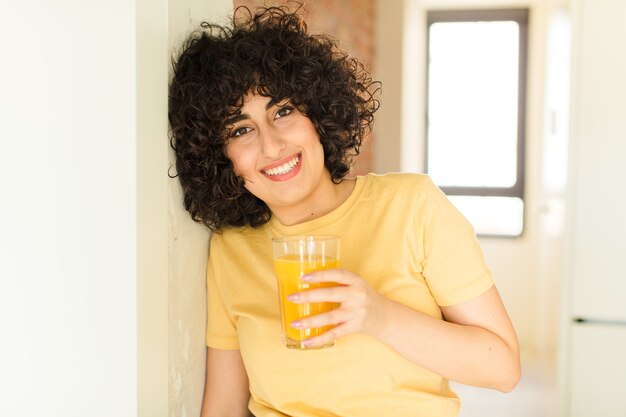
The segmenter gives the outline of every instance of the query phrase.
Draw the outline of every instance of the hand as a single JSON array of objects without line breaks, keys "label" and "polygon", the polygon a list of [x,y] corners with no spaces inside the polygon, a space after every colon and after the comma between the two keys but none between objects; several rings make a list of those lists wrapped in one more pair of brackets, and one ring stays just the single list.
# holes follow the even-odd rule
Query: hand
[{"label": "hand", "polygon": [[332,302],[341,303],[338,308],[329,312],[305,318],[292,322],[291,326],[295,328],[302,328],[321,327],[327,325],[337,325],[321,335],[305,340],[304,345],[314,347],[326,344],[341,336],[353,333],[363,333],[376,337],[383,332],[386,325],[387,308],[389,300],[377,292],[361,277],[351,272],[341,269],[330,269],[314,272],[304,275],[301,280],[308,283],[332,282],[340,285],[335,287],[326,287],[307,290],[292,294],[286,298],[297,304],[313,302]]}]

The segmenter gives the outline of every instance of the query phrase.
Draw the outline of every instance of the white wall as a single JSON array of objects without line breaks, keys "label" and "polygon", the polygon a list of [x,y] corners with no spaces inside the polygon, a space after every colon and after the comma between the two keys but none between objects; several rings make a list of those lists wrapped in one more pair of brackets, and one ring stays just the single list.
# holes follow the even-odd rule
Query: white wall
[{"label": "white wall", "polygon": [[545,180],[542,176],[542,165],[546,156],[543,141],[546,134],[543,126],[545,98],[546,44],[547,34],[555,11],[568,2],[557,0],[406,0],[395,2],[378,0],[378,12],[376,77],[383,82],[382,105],[376,120],[375,172],[399,171],[422,171],[424,158],[425,107],[426,11],[432,9],[502,7],[530,7],[527,115],[527,161],[525,230],[522,237],[513,239],[482,238],[481,243],[499,289],[516,328],[523,350],[531,354],[547,352],[553,354],[557,342],[558,324],[558,291],[561,263],[559,248],[562,244],[562,226],[552,218],[551,225],[557,224],[558,230],[552,230],[549,254],[555,256],[542,256],[546,243],[546,216],[562,217],[562,213],[550,211],[553,205],[545,191]]},{"label": "white wall", "polygon": [[3,85],[1,103],[2,201],[0,263],[0,327],[2,331],[0,350],[0,416],[135,416],[137,405],[137,253],[136,210],[137,206],[136,151],[135,3],[122,0],[79,1],[63,0],[47,2],[23,0],[2,3],[0,11],[1,78]]},{"label": "white wall", "polygon": [[0,3],[0,44],[3,55],[0,71],[3,87],[0,105],[0,137],[3,160],[0,186],[3,192],[0,221],[0,370],[0,415],[21,417],[42,416],[137,416],[146,417],[198,415],[204,371],[204,270],[208,233],[200,226],[191,223],[183,212],[177,182],[168,178],[167,90],[170,47],[181,34],[202,19],[218,18],[233,9],[230,1],[126,0],[56,1],[19,0]]},{"label": "white wall", "polygon": [[[206,228],[192,221],[183,206],[180,185],[178,179],[169,181],[169,275],[169,372],[170,378],[169,417],[184,417],[199,416],[203,390],[206,352],[205,334],[206,312],[206,268],[209,234]],[[175,56],[182,41],[189,31],[197,28],[202,20],[221,23],[232,13],[233,5],[231,0],[170,0],[169,11],[169,35],[170,55]],[[174,162],[172,151],[169,162],[172,166]]]}]

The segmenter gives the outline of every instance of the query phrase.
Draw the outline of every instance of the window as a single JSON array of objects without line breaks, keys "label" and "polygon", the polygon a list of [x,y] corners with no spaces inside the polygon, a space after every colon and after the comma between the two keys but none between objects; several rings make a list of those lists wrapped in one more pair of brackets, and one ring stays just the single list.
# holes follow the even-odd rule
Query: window
[{"label": "window", "polygon": [[520,236],[523,230],[524,208],[524,174],[526,57],[528,10],[473,10],[469,11],[433,11],[428,13],[427,121],[425,163],[426,171],[474,226],[478,235],[507,236]]}]

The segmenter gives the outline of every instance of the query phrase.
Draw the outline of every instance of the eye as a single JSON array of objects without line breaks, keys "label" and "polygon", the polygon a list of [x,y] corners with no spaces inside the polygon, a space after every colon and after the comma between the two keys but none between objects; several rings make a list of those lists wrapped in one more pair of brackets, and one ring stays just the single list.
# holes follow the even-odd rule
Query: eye
[{"label": "eye", "polygon": [[289,106],[285,106],[277,110],[275,118],[281,118],[286,116],[292,113],[293,109],[293,107]]},{"label": "eye", "polygon": [[242,127],[232,130],[230,136],[233,137],[238,137],[242,136],[247,133],[251,131],[252,129],[248,127]]}]

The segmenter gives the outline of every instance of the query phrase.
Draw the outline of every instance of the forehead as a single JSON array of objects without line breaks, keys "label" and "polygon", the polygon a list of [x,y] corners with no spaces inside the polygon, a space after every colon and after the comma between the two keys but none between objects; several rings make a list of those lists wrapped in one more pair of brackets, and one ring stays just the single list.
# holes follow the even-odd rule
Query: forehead
[{"label": "forehead", "polygon": [[282,105],[289,101],[289,99],[278,100],[266,94],[260,93],[256,91],[250,90],[240,97],[236,106],[232,106],[226,119],[227,121],[226,125],[231,125],[243,119],[248,118],[251,113],[255,113],[261,111],[267,111],[275,105]]},{"label": "forehead", "polygon": [[248,91],[243,95],[242,100],[243,104],[242,109],[249,107],[253,105],[261,105],[270,102],[274,102],[274,99],[270,96],[266,95],[253,91]]}]

